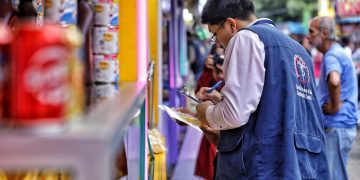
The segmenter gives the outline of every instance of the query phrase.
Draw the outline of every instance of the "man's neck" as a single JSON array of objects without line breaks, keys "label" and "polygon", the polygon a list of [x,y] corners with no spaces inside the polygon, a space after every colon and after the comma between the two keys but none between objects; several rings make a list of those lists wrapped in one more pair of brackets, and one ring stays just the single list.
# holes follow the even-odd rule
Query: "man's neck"
[{"label": "man's neck", "polygon": [[324,43],[324,44],[321,51],[324,55],[327,51],[328,51],[335,42],[336,41],[334,41],[327,39]]},{"label": "man's neck", "polygon": [[251,15],[247,20],[238,20],[236,21],[236,25],[238,30],[248,27],[248,25],[258,19],[257,18],[255,15]]}]

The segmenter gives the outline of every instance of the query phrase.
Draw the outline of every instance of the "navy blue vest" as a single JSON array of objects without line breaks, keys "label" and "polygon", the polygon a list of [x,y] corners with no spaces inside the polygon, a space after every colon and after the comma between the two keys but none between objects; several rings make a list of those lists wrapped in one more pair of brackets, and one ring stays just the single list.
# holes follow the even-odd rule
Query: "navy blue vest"
[{"label": "navy blue vest", "polygon": [[262,179],[266,180],[273,179],[277,180],[290,179],[329,179],[329,173],[325,151],[325,141],[321,111],[316,96],[312,62],[310,57],[304,48],[299,44],[273,27],[263,23],[258,23],[246,29],[256,32],[265,46],[265,60],[264,65],[266,70],[264,87],[260,102],[255,112],[251,114],[248,123],[239,128],[220,132],[220,140],[218,146],[218,158],[216,174],[216,179]]}]

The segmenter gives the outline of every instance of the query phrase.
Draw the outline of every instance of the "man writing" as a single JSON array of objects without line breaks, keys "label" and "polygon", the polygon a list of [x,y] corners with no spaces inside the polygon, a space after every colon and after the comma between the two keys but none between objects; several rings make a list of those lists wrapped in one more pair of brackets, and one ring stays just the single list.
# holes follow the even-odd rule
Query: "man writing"
[{"label": "man writing", "polygon": [[325,144],[320,106],[317,101],[315,90],[312,64],[311,59],[303,47],[277,30],[270,19],[257,19],[254,13],[254,6],[252,0],[208,0],[202,12],[202,23],[207,24],[209,30],[213,35],[212,39],[226,48],[225,57],[223,67],[225,79],[225,85],[220,93],[216,91],[209,93],[205,92],[210,88],[201,88],[196,97],[205,101],[197,106],[197,117],[206,125],[215,129],[220,129],[220,139],[218,145],[218,159],[215,179],[328,179],[329,175],[325,153]]}]

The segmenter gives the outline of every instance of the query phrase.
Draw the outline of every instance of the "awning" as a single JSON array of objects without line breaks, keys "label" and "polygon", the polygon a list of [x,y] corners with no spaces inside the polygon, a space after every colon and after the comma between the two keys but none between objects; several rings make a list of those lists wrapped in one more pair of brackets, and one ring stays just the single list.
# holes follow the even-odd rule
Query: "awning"
[{"label": "awning", "polygon": [[360,16],[355,16],[357,17],[348,17],[338,18],[337,21],[338,23],[343,24],[359,23],[360,23]]}]

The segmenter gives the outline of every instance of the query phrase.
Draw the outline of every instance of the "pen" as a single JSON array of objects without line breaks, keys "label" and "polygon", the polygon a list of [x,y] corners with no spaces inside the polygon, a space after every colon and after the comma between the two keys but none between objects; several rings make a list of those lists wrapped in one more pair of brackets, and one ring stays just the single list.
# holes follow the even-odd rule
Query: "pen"
[{"label": "pen", "polygon": [[219,86],[220,86],[222,82],[220,79],[220,81],[215,84],[215,85],[211,87],[211,89],[206,92],[209,93],[210,93],[214,90]]}]

